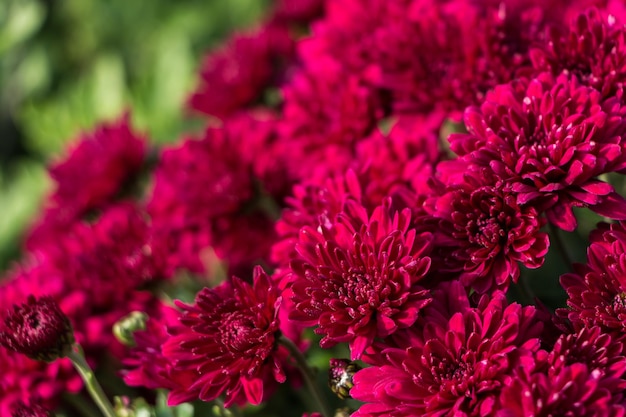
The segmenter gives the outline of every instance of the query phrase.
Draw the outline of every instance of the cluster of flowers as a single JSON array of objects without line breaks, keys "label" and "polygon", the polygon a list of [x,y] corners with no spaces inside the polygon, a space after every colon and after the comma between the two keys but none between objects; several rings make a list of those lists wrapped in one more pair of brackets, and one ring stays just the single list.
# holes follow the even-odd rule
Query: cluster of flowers
[{"label": "cluster of flowers", "polygon": [[[0,305],[22,304],[31,295],[52,297],[71,320],[76,338],[95,365],[107,354],[123,363],[121,374],[128,385],[169,391],[169,404],[223,397],[225,406],[264,403],[286,380],[300,380],[292,359],[294,350],[307,351],[306,328],[313,328],[324,350],[343,343],[364,366],[340,392],[362,402],[352,416],[626,416],[626,201],[607,180],[626,172],[626,5],[619,0],[281,0],[260,28],[234,37],[202,63],[200,85],[188,100],[189,108],[208,116],[204,133],[159,150],[155,159],[126,117],[86,134],[66,158],[49,169],[57,187],[27,239],[25,260],[0,284]],[[520,279],[521,268],[540,269],[559,229],[573,232],[578,226],[574,208],[586,208],[608,219],[589,235],[588,261],[559,278],[568,300],[563,306],[523,305],[507,300],[507,290]],[[9,416],[15,407],[37,403],[54,408],[62,392],[82,389],[66,360],[43,364],[0,347],[0,414]],[[158,296],[162,283],[174,282],[186,270],[205,286],[192,304],[169,305]],[[135,333],[135,346],[128,350],[113,338],[111,328],[116,321],[135,309],[150,315],[145,330]],[[335,379],[344,380],[336,369],[349,362],[333,361]],[[225,265],[228,279],[212,280]]]}]

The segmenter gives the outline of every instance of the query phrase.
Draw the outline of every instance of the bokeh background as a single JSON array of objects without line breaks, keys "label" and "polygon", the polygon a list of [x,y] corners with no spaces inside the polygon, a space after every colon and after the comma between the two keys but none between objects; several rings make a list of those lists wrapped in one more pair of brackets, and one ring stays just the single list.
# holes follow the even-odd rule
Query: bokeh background
[{"label": "bokeh background", "polygon": [[125,111],[131,110],[133,125],[146,132],[154,143],[173,142],[182,132],[197,130],[202,124],[183,110],[183,102],[196,83],[196,72],[203,55],[223,41],[228,34],[237,29],[250,27],[260,20],[271,4],[269,0],[0,0],[0,269],[6,270],[19,255],[22,235],[39,210],[43,196],[51,186],[45,172],[47,162],[64,155],[65,146],[82,131],[88,130],[99,120],[114,119]]}]

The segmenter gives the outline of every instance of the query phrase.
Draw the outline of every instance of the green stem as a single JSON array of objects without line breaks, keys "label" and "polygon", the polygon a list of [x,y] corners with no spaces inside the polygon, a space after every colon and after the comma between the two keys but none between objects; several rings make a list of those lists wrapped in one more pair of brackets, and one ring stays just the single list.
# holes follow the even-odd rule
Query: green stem
[{"label": "green stem", "polygon": [[306,384],[314,399],[317,403],[320,411],[323,417],[331,417],[330,407],[326,403],[317,386],[315,383],[315,376],[313,371],[309,366],[305,358],[297,346],[289,339],[283,335],[281,335],[278,340],[279,343],[286,347],[291,355],[302,374]]},{"label": "green stem", "polygon": [[551,223],[549,223],[551,241],[564,262],[567,269],[571,269],[573,263],[571,258],[567,251],[559,233],[559,229]]},{"label": "green stem", "polygon": [[88,364],[85,359],[80,345],[76,344],[67,356],[72,362],[84,381],[87,389],[93,400],[100,409],[105,417],[116,417],[116,414],[111,403],[103,391],[102,388],[97,380],[93,371]]}]

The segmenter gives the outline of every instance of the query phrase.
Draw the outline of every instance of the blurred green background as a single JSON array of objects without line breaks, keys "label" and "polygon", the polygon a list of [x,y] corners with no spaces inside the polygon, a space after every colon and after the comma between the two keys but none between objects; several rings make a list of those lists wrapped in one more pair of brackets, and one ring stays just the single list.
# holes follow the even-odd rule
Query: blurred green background
[{"label": "blurred green background", "polygon": [[162,143],[176,140],[180,133],[194,126],[194,121],[183,110],[183,101],[196,82],[196,72],[204,54],[221,42],[235,29],[250,27],[260,20],[270,5],[269,0],[0,0],[0,268],[6,269],[18,255],[23,231],[39,210],[42,197],[51,185],[45,174],[45,163],[63,155],[65,144],[100,120],[115,118],[128,109],[132,110],[133,125],[148,133],[152,141]]}]

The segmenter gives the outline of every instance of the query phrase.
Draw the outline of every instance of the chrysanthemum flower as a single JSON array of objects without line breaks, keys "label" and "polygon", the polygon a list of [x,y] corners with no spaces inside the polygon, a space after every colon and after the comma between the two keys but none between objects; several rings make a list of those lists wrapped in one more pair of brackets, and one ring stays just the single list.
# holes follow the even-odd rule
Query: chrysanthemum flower
[{"label": "chrysanthemum flower", "polygon": [[591,235],[591,243],[587,251],[588,263],[584,265],[575,264],[575,272],[566,274],[561,277],[560,282],[568,294],[567,309],[561,309],[556,312],[560,315],[569,318],[577,328],[599,326],[603,331],[612,335],[614,339],[622,342],[626,341],[626,231],[623,223],[609,225],[603,225]]},{"label": "chrysanthemum flower", "polygon": [[357,0],[335,0],[327,5],[327,15],[312,25],[313,36],[299,44],[299,54],[303,56],[306,65],[329,57],[340,63],[350,73],[362,77],[389,97],[389,104],[396,113],[424,114],[436,109],[445,111],[454,117],[458,116],[466,106],[480,103],[484,98],[485,93],[496,85],[513,79],[521,68],[530,64],[527,53],[529,46],[543,37],[545,23],[561,21],[564,1],[552,1],[549,8],[537,1],[483,1],[479,2],[457,1],[423,1],[405,0],[392,2],[381,0],[365,2]]},{"label": "chrysanthemum flower", "polygon": [[353,158],[355,145],[373,131],[377,122],[385,115],[377,93],[360,78],[344,72],[338,64],[331,60],[319,60],[315,65],[297,74],[283,89],[284,102],[283,107],[283,119],[278,127],[285,152],[284,162],[292,176],[298,180],[315,177],[323,178],[331,174],[343,173]]},{"label": "chrysanthemum flower", "polygon": [[429,250],[431,245],[429,233],[418,235],[411,227],[411,215],[408,209],[398,212],[391,211],[389,199],[369,216],[365,208],[355,201],[350,200],[345,203],[343,211],[329,227],[316,229],[309,227],[302,228],[296,249],[299,255],[291,264],[294,282],[292,287],[296,308],[289,318],[312,326],[317,325],[315,332],[324,336],[320,343],[324,349],[342,342],[349,343],[352,359],[359,359],[365,350],[378,337],[386,337],[399,329],[411,326],[417,318],[419,312],[430,300],[429,293],[419,285],[430,268]]},{"label": "chrysanthemum flower", "polygon": [[116,196],[120,194],[127,182],[139,172],[143,164],[146,151],[145,139],[132,130],[129,124],[129,117],[125,116],[118,121],[99,125],[91,132],[83,134],[71,149],[66,159],[54,163],[50,168],[50,175],[56,183],[56,188],[50,197],[42,218],[32,231],[27,243],[30,249],[47,242],[54,245],[57,238],[75,221],[92,211],[100,209],[114,201]]},{"label": "chrysanthemum flower", "polygon": [[482,293],[497,289],[506,290],[511,281],[517,282],[520,272],[518,262],[529,268],[537,268],[542,265],[549,246],[548,234],[539,231],[546,222],[532,206],[520,206],[514,193],[505,189],[503,183],[495,178],[487,171],[479,175],[465,174],[463,183],[447,187],[439,183],[441,195],[430,198],[426,206],[428,211],[441,220],[436,235],[441,236],[437,240],[451,252],[441,269],[450,271],[459,270],[462,284]]},{"label": "chrysanthemum flower", "polygon": [[206,56],[200,70],[201,83],[188,99],[188,106],[197,111],[220,118],[225,118],[248,105],[261,96],[264,89],[271,85],[272,81],[279,78],[280,68],[277,63],[293,56],[294,42],[287,27],[282,25],[269,24],[252,33],[238,34],[231,39],[224,46]]},{"label": "chrysanthemum flower", "polygon": [[626,108],[621,107],[617,98],[602,101],[601,94],[594,89],[581,85],[577,79],[563,75],[555,79],[546,73],[530,81],[520,80],[494,88],[480,108],[467,108],[464,118],[469,134],[454,134],[449,137],[451,148],[473,169],[483,167],[491,170],[517,194],[517,204],[532,205],[541,213],[545,212],[549,221],[564,230],[573,231],[577,223],[571,207],[587,207],[601,215],[614,219],[626,219],[626,200],[615,192],[612,186],[598,179],[600,175],[610,172],[623,172],[626,168],[626,153],[622,151],[626,129]]},{"label": "chrysanthemum flower", "polygon": [[425,194],[429,191],[428,182],[434,175],[436,165],[443,157],[438,138],[443,119],[442,114],[435,113],[425,117],[401,118],[393,124],[388,134],[384,134],[379,130],[358,143],[356,147],[356,153],[352,167],[359,175],[362,184],[365,201],[370,205],[379,205],[385,197],[410,193]]},{"label": "chrysanthemum flower", "polygon": [[614,96],[626,80],[626,30],[621,22],[616,21],[616,17],[612,15],[606,15],[596,8],[592,8],[578,15],[572,20],[567,28],[562,28],[559,24],[551,27],[545,40],[530,50],[530,55],[534,67],[539,71],[550,71],[557,76],[563,71],[571,73],[584,85],[592,87],[601,92],[604,98]]},{"label": "chrysanthemum flower", "polygon": [[23,305],[14,305],[13,310],[4,318],[4,325],[0,333],[0,344],[13,351],[24,354],[32,359],[41,360],[49,362],[67,356],[70,352],[75,339],[69,318],[63,313],[54,299],[48,296],[37,298],[31,295]]},{"label": "chrysanthemum flower", "polygon": [[277,288],[273,287],[268,277],[259,266],[255,271],[253,285],[236,278],[228,281],[213,289],[205,288],[199,292],[193,305],[177,304],[184,312],[180,320],[182,328],[164,344],[162,353],[173,363],[172,374],[195,372],[195,377],[188,385],[171,391],[169,397],[169,404],[175,404],[196,399],[211,401],[224,393],[226,408],[234,403],[241,404],[247,403],[260,404],[269,388],[274,386],[276,382],[285,382],[286,376],[279,355],[283,348],[277,345],[279,329],[278,311],[281,301]]},{"label": "chrysanthemum flower", "polygon": [[622,346],[611,339],[609,335],[601,332],[599,326],[587,329],[583,329],[576,334],[562,335],[557,341],[551,352],[539,351],[535,357],[535,362],[526,367],[519,367],[510,382],[503,390],[501,397],[502,409],[497,415],[503,417],[548,416],[555,415],[573,415],[583,417],[614,417],[626,415],[626,400],[624,396],[626,385],[626,358],[621,356]]},{"label": "chrysanthemum flower", "polygon": [[495,415],[495,411],[500,409],[498,397],[502,388],[509,383],[510,376],[517,367],[525,365],[539,347],[538,337],[541,331],[541,324],[536,320],[534,308],[507,303],[504,293],[497,291],[491,296],[483,295],[477,307],[471,307],[464,290],[459,283],[455,282],[443,286],[433,294],[434,301],[424,311],[419,323],[407,331],[411,334],[407,346],[389,347],[381,352],[382,363],[359,371],[354,377],[354,386],[350,392],[353,398],[366,402],[353,416],[357,417],[390,415],[401,416],[484,416]]},{"label": "chrysanthemum flower", "polygon": [[279,268],[287,268],[291,260],[298,256],[295,247],[298,240],[299,233],[302,228],[307,226],[315,229],[319,226],[326,229],[335,222],[337,215],[341,213],[345,202],[350,199],[361,202],[362,198],[361,186],[358,178],[353,171],[348,171],[345,175],[327,179],[321,184],[316,181],[306,181],[295,186],[293,190],[293,196],[286,199],[287,206],[283,211],[281,217],[276,223],[276,230],[279,238],[272,248],[271,259]]},{"label": "chrysanthemum flower", "polygon": [[207,269],[201,258],[201,253],[213,242],[212,221],[219,216],[226,216],[238,212],[253,196],[252,166],[242,155],[241,149],[245,149],[249,135],[254,135],[253,125],[240,123],[236,120],[221,127],[208,128],[201,140],[188,139],[181,144],[164,150],[154,174],[154,185],[147,209],[152,219],[153,227],[157,238],[167,243],[170,249],[167,253],[167,261],[169,269],[185,268],[198,273],[203,272]]}]

